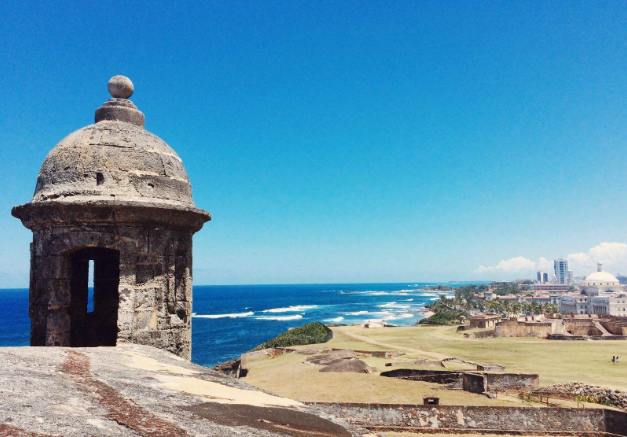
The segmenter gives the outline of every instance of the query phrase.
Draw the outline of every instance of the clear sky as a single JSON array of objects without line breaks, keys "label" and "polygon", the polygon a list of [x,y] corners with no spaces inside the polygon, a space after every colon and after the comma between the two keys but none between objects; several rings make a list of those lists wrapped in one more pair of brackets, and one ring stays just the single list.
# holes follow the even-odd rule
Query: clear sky
[{"label": "clear sky", "polygon": [[196,205],[212,212],[213,218],[194,239],[195,284],[347,282],[496,279],[528,276],[554,258],[570,256],[577,274],[586,274],[599,257],[613,273],[627,267],[627,2],[443,1],[338,1],[179,2],[169,1],[0,1],[0,96],[0,287],[26,287],[28,282],[30,232],[9,214],[11,207],[31,199],[39,167],[50,149],[67,134],[93,122],[94,110],[107,99],[106,81],[115,74],[128,75],[136,85],[132,100],[146,115],[146,128],[168,142],[184,160],[193,186]]}]

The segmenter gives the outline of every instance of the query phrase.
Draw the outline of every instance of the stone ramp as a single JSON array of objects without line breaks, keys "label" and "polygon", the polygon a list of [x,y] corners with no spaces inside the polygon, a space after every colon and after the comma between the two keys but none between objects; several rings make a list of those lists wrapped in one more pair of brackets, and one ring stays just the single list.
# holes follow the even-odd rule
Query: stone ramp
[{"label": "stone ramp", "polygon": [[612,334],[597,320],[593,320],[593,323],[596,328],[602,333],[602,336],[610,336],[614,335]]}]

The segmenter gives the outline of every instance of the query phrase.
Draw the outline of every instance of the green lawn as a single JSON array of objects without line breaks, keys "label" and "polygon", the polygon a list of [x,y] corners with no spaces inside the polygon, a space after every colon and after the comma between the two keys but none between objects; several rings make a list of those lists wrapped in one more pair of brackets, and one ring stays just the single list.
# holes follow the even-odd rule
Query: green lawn
[{"label": "green lawn", "polygon": [[[379,372],[405,366],[385,367],[385,363],[409,361],[424,358],[432,360],[448,357],[455,357],[480,363],[504,365],[508,372],[539,373],[541,385],[575,381],[627,390],[627,341],[561,341],[520,338],[467,339],[453,327],[414,327],[369,329],[352,326],[333,328],[334,337],[329,343],[297,347],[297,349],[336,348],[359,350],[406,350],[406,355],[396,359],[361,357],[369,366],[377,368]],[[279,395],[300,401],[398,403],[420,404],[424,394],[440,396],[442,405],[521,405],[522,401],[516,397],[503,394],[493,399],[459,390],[440,390],[436,384],[387,378],[374,374],[334,373],[319,373],[320,367],[302,363],[305,356],[298,354],[286,354],[282,356],[255,361],[250,364],[246,382]],[[623,356],[624,363],[617,366],[610,363],[611,355]],[[460,364],[451,364],[450,369],[465,368]],[[559,401],[565,406],[577,406],[569,401]],[[591,404],[586,407],[601,407]]]},{"label": "green lawn", "polygon": [[[456,327],[412,327],[371,329],[352,326],[333,328],[335,337],[330,344],[334,348],[336,339],[338,345],[349,345],[353,341],[349,335],[356,334],[377,342],[396,346],[401,349],[408,348],[484,363],[492,363],[504,365],[508,372],[531,373],[539,373],[541,385],[575,381],[627,390],[627,341],[614,340],[592,341],[562,341],[527,338],[501,338],[469,339],[456,332]],[[624,361],[619,365],[613,365],[610,358],[614,355],[622,356]],[[370,345],[374,351],[386,348],[379,345]],[[362,342],[360,348],[365,348],[367,344]]]}]

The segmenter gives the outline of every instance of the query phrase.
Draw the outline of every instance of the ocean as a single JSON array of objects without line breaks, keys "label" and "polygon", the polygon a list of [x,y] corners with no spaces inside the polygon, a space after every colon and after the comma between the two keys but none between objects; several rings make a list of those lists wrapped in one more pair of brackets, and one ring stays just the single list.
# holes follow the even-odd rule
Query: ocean
[{"label": "ocean", "polygon": [[[382,319],[397,325],[413,325],[424,316],[421,312],[425,305],[439,298],[439,292],[422,290],[427,285],[434,286],[440,283],[399,283],[395,284],[345,284],[289,285],[207,286],[194,286],[194,295],[192,329],[192,361],[200,365],[211,366],[232,359],[290,328],[314,321],[325,323],[354,324],[370,319]],[[24,346],[29,344],[28,289],[6,289],[0,291],[0,346]],[[455,287],[466,283],[441,283]]]}]

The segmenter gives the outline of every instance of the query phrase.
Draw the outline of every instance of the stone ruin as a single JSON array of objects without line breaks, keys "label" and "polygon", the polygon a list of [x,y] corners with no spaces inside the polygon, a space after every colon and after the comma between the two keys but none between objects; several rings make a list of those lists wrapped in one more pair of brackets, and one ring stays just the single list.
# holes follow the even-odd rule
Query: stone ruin
[{"label": "stone ruin", "polygon": [[[190,182],[180,157],[164,141],[144,129],[144,114],[128,99],[134,91],[132,82],[124,76],[115,76],[107,84],[112,97],[95,111],[95,123],[70,134],[51,150],[40,169],[33,199],[28,203],[14,207],[11,213],[34,233],[31,249],[30,308],[32,346],[114,346],[118,341],[150,345],[167,350],[187,359],[191,357],[192,273],[192,237],[210,218],[210,213],[195,207]],[[93,261],[93,311],[89,305],[89,263]]]}]

